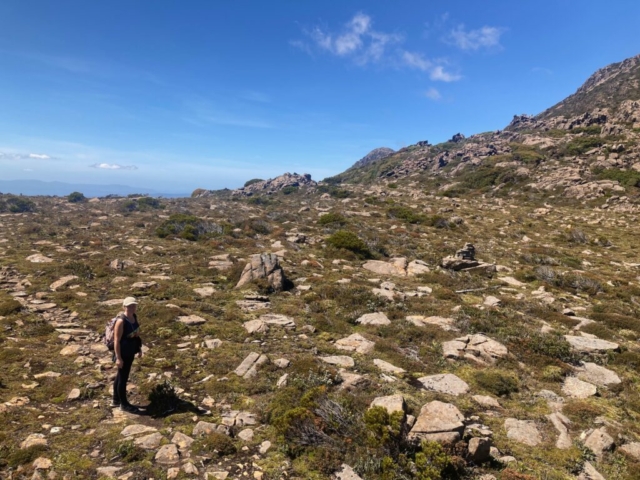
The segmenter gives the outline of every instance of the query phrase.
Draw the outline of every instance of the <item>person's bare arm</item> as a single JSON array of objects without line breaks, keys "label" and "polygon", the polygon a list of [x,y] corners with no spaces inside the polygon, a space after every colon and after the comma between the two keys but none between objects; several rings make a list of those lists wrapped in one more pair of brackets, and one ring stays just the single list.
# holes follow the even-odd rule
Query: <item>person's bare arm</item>
[{"label": "person's bare arm", "polygon": [[123,321],[120,317],[116,322],[114,329],[114,350],[116,357],[116,363],[118,368],[122,368],[124,364],[121,354],[121,346],[120,342],[123,334]]}]

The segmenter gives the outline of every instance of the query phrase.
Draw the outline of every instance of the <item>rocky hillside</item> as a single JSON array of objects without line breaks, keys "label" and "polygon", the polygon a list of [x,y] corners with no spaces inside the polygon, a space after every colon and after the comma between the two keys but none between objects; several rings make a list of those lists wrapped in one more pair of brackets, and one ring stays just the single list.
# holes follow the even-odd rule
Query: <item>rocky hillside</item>
[{"label": "rocky hillside", "polygon": [[537,116],[542,119],[558,116],[573,117],[598,109],[606,108],[613,112],[626,100],[633,99],[640,99],[640,55],[619,62],[596,71],[575,93]]},{"label": "rocky hillside", "polygon": [[606,208],[636,209],[640,192],[640,92],[637,88],[640,57],[635,57],[600,70],[573,96],[537,117],[517,115],[504,130],[465,137],[457,134],[448,142],[431,146],[422,142],[403,149],[379,162],[350,170],[325,180],[331,184],[391,182],[415,182],[435,193],[452,197],[470,193],[497,196],[536,196],[561,200],[595,201],[595,205]]},{"label": "rocky hillside", "polygon": [[[275,178],[266,180],[256,179],[246,182],[244,187],[232,191],[236,195],[250,196],[256,194],[265,194],[270,195],[284,190],[290,193],[300,187],[313,187],[317,183],[313,181],[310,174],[298,174],[294,172],[294,174],[286,173]],[[197,189],[192,194],[193,198],[209,197],[216,195],[216,191]]]},{"label": "rocky hillside", "polygon": [[370,164],[377,161],[385,158],[391,155],[396,152],[394,150],[386,147],[381,147],[373,150],[366,155],[361,159],[356,162],[351,168],[359,168]]}]

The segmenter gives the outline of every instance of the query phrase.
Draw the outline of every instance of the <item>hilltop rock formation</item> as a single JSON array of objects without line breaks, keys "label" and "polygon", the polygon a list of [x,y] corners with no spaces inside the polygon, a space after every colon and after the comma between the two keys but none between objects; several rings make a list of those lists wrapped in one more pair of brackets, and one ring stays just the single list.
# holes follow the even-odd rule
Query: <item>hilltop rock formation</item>
[{"label": "hilltop rock formation", "polygon": [[377,161],[385,158],[395,153],[393,149],[385,147],[381,147],[373,150],[366,155],[355,163],[351,168],[357,168],[365,166]]},{"label": "hilltop rock formation", "polygon": [[[272,179],[270,179],[256,182],[232,191],[233,195],[251,196],[255,194],[266,194],[270,195],[278,192],[288,187],[312,187],[317,185],[317,182],[313,181],[310,174],[287,173],[288,172]],[[217,191],[198,189],[191,194],[193,198],[209,197],[214,195]]]}]

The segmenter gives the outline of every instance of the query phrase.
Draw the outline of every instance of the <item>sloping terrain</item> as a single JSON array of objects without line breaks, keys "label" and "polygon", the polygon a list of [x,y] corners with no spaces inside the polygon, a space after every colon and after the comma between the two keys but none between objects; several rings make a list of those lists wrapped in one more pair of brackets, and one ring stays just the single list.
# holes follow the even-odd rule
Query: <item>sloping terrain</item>
[{"label": "sloping terrain", "polygon": [[[255,179],[241,191],[197,191],[189,199],[16,197],[0,194],[0,473],[7,478],[166,478],[345,479],[630,480],[640,478],[640,261],[637,254],[640,167],[638,98],[623,98],[618,103],[556,116],[516,117],[505,130],[463,137],[433,147],[424,141],[320,183],[293,174],[266,181]],[[137,296],[145,355],[134,362],[129,400],[146,408],[143,416],[109,408],[114,365],[100,338],[106,325],[127,295]],[[589,94],[622,78],[626,68],[613,66],[585,91]]]}]

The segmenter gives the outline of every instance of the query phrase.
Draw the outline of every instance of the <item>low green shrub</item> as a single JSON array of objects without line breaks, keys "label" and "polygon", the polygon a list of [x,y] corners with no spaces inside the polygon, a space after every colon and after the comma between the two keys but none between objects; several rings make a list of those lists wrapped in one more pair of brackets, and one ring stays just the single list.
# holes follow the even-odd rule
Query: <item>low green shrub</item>
[{"label": "low green shrub", "polygon": [[326,241],[327,245],[340,250],[340,249],[350,251],[360,258],[367,259],[372,257],[372,254],[367,244],[354,233],[346,230],[339,230],[330,236]]},{"label": "low green shrub", "polygon": [[475,380],[480,387],[492,393],[497,396],[506,396],[519,391],[520,386],[520,382],[516,375],[512,373],[498,370],[482,370],[475,373]]},{"label": "low green shrub", "polygon": [[75,191],[71,193],[70,193],[67,198],[68,202],[73,203],[78,203],[86,201],[86,197],[80,192]]},{"label": "low green shrub", "polygon": [[318,220],[318,224],[323,226],[334,225],[338,225],[342,226],[347,224],[347,219],[342,215],[338,213],[333,212],[329,212],[321,216]]},{"label": "low green shrub", "polygon": [[193,215],[185,214],[173,214],[156,229],[156,235],[161,238],[173,236],[185,239],[191,241],[196,241],[199,239],[227,233],[228,227],[204,220]]},{"label": "low green shrub", "polygon": [[22,306],[19,302],[12,298],[11,299],[7,299],[3,301],[0,301],[0,316],[8,316],[21,310]]},{"label": "low green shrub", "polygon": [[407,223],[414,224],[421,223],[425,221],[425,217],[421,214],[415,210],[408,207],[403,206],[399,205],[394,205],[387,210],[387,214],[389,218],[394,219],[398,219],[403,221]]},{"label": "low green shrub", "polygon": [[244,183],[244,187],[247,187],[253,184],[262,182],[265,180],[258,178],[254,178],[249,180]]}]

